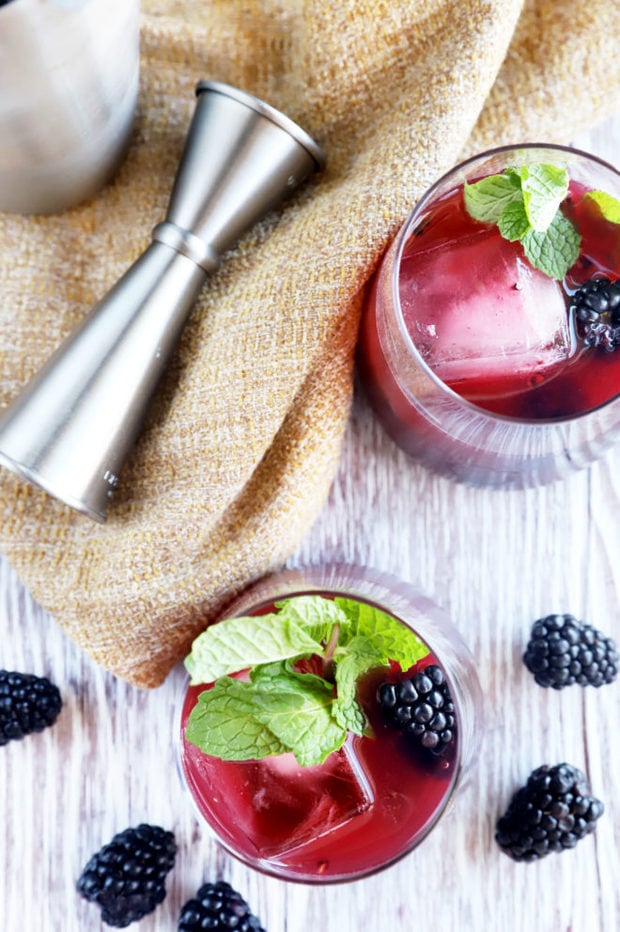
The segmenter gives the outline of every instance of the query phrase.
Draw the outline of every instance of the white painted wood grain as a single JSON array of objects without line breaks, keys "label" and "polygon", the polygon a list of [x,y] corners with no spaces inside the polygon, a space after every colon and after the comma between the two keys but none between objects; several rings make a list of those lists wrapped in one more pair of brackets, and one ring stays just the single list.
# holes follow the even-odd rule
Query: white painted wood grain
[{"label": "white painted wood grain", "polygon": [[[385,873],[355,884],[322,889],[278,882],[243,868],[209,840],[183,796],[175,770],[174,736],[183,671],[176,669],[162,688],[149,692],[137,690],[101,671],[66,638],[54,620],[35,604],[4,561],[0,561],[0,667],[51,674],[62,690],[66,706],[54,728],[0,750],[0,932],[96,932],[102,928],[97,911],[77,897],[73,887],[85,860],[117,831],[146,819],[174,829],[180,848],[166,900],[153,916],[132,927],[143,932],[174,930],[180,906],[205,879],[225,877],[245,894],[269,932],[409,932],[421,928],[450,932],[616,932],[620,927],[620,861],[617,844],[620,825],[620,768],[616,746],[620,708],[620,683],[597,690],[546,691],[534,686],[519,660],[532,620],[550,612],[573,612],[620,638],[620,451],[562,484],[524,493],[467,489],[436,477],[408,461],[385,436],[361,398],[356,400],[339,473],[324,511],[291,563],[344,560],[388,570],[417,584],[447,608],[478,657],[486,700],[487,730],[480,765],[449,816],[418,851]],[[493,843],[493,824],[513,791],[536,765],[563,760],[585,767],[607,810],[596,832],[573,851],[530,865],[513,864]],[[620,117],[575,142],[614,161],[620,148]]]}]

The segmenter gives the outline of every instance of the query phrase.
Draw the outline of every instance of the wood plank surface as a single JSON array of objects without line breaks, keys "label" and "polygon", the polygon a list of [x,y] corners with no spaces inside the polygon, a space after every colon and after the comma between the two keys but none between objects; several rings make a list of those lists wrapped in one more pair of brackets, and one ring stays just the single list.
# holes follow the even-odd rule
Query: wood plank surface
[{"label": "wood plank surface", "polygon": [[[86,859],[117,831],[145,820],[173,829],[180,848],[163,906],[132,928],[145,932],[176,930],[179,909],[205,879],[226,878],[245,895],[269,932],[357,932],[411,932],[420,928],[447,932],[616,932],[620,927],[620,770],[616,745],[620,712],[620,682],[599,690],[574,688],[558,692],[537,688],[520,660],[532,620],[552,612],[571,612],[620,639],[620,447],[600,463],[562,483],[523,493],[471,489],[436,477],[408,460],[387,438],[358,393],[345,442],[340,469],[325,509],[290,564],[344,561],[383,569],[414,583],[448,610],[477,657],[485,697],[486,733],[477,768],[449,815],[417,851],[386,872],[354,884],[322,888],[280,882],[244,868],[220,849],[197,822],[177,778],[174,742],[184,671],[176,669],[161,689],[143,692],[111,677],[85,657],[21,586],[6,561],[0,560],[0,667],[50,674],[62,690],[65,708],[54,728],[0,748],[0,932],[89,932],[104,929],[97,909],[78,898],[74,884]],[[500,853],[493,839],[494,824],[513,792],[537,765],[565,760],[585,769],[606,810],[595,833],[572,851],[531,864],[516,864]],[[620,148],[620,116],[574,142],[615,162]]]}]

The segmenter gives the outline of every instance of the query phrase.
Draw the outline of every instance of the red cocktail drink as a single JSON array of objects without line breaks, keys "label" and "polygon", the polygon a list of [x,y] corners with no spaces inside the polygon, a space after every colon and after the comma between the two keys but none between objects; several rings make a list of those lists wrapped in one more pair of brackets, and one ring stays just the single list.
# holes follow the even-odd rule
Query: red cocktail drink
[{"label": "red cocktail drink", "polygon": [[[620,175],[608,165],[570,149],[532,146],[499,150],[472,159],[443,178],[419,203],[390,248],[374,281],[363,318],[359,350],[360,371],[371,400],[389,433],[407,452],[446,475],[478,484],[521,487],[549,482],[591,461],[610,445],[620,429],[620,331]],[[537,170],[562,172],[566,179],[565,191],[559,194],[554,224],[549,233],[508,228],[498,220],[499,206],[491,221],[472,216],[465,196],[480,180],[500,179],[511,197],[523,199],[522,179]]]},{"label": "red cocktail drink", "polygon": [[[355,693],[367,720],[363,735],[350,733],[342,747],[328,754],[322,763],[303,767],[291,752],[243,761],[226,760],[207,754],[187,740],[186,725],[200,693],[210,687],[206,685],[191,686],[186,693],[181,720],[181,763],[184,779],[199,812],[226,849],[258,869],[286,879],[320,883],[355,879],[387,866],[415,847],[436,823],[472,759],[479,729],[479,688],[471,656],[439,609],[412,589],[385,576],[339,567],[285,572],[265,582],[233,609],[236,614],[271,612],[275,601],[314,594],[330,600],[342,597],[389,611],[404,625],[413,625],[425,644],[424,655],[406,671],[396,663],[369,669],[359,679]],[[420,684],[431,675],[446,684],[434,689],[435,702],[443,706],[446,744],[441,753],[431,753],[409,738],[378,700],[378,690],[396,689],[404,679]],[[320,659],[314,656],[301,664],[309,673],[320,668]],[[401,706],[397,714],[405,718],[422,705],[421,696],[416,705]],[[452,699],[452,710],[436,697],[442,689]],[[435,653],[425,646],[436,643]]]}]

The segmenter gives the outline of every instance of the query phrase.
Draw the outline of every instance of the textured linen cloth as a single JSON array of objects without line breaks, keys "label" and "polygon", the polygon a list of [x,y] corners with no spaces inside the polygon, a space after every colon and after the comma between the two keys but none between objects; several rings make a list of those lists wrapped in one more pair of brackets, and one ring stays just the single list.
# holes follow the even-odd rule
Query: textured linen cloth
[{"label": "textured linen cloth", "polygon": [[53,217],[0,216],[0,405],[8,403],[51,352],[148,244],[152,227],[163,218],[200,78],[226,82],[258,95],[296,120],[327,150],[329,167],[249,233],[207,284],[157,394],[141,438],[124,470],[106,525],[98,525],[0,468],[0,549],[39,602],[100,665],[138,685],[155,687],[189,648],[192,639],[239,589],[284,561],[301,540],[322,507],[337,466],[352,393],[353,354],[364,287],[393,234],[424,189],[465,154],[503,143],[561,142],[617,110],[620,103],[620,58],[612,38],[618,32],[617,0],[368,0],[262,0],[144,0],[142,10],[141,85],[137,123],[130,152],[116,179],[87,204]]}]

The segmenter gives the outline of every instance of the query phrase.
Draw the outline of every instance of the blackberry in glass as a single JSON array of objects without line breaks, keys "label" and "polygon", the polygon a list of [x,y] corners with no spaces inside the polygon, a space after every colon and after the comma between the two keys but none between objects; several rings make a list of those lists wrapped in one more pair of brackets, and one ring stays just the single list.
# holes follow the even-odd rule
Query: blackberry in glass
[{"label": "blackberry in glass", "polygon": [[377,699],[389,722],[399,729],[418,749],[433,757],[445,756],[454,744],[456,729],[454,704],[443,671],[435,664],[431,664],[422,670],[395,683],[387,681],[380,685],[377,692]]},{"label": "blackberry in glass", "polygon": [[620,281],[612,281],[606,276],[598,276],[590,279],[573,294],[571,307],[574,311],[577,325],[577,330],[585,345],[595,347],[600,346],[612,353],[620,344]]}]

